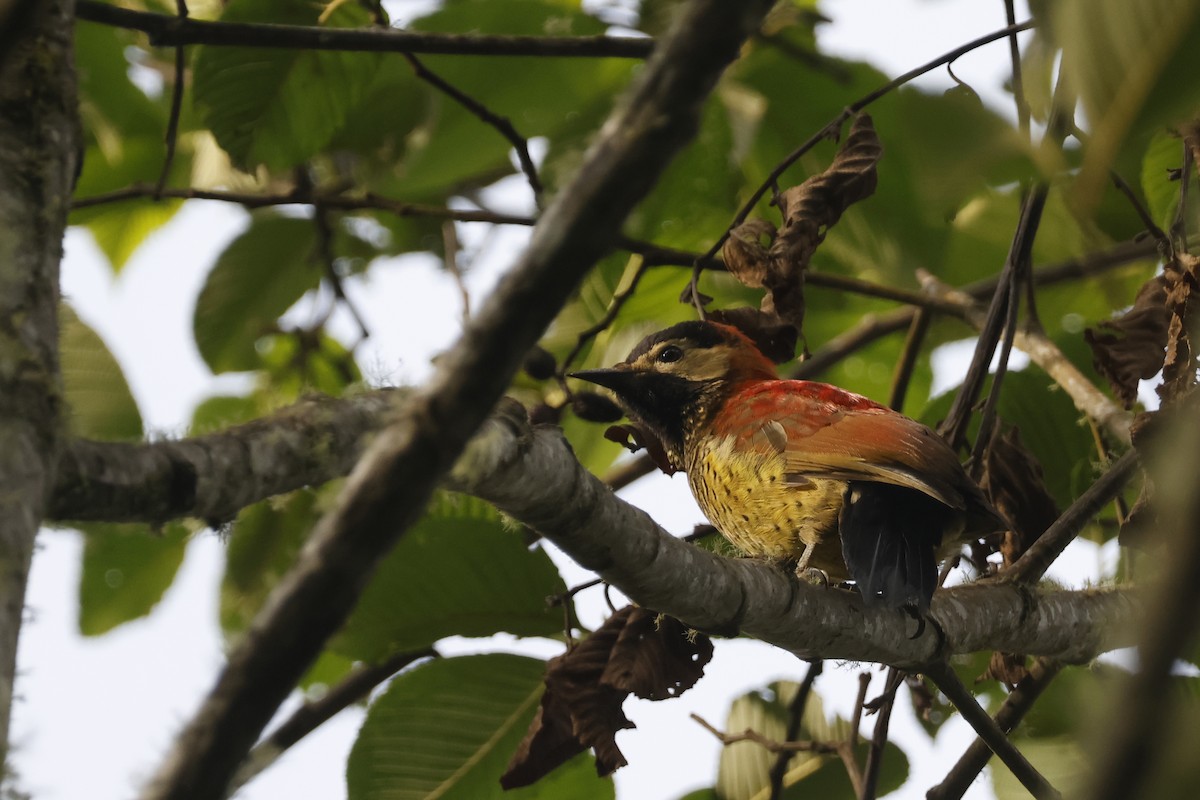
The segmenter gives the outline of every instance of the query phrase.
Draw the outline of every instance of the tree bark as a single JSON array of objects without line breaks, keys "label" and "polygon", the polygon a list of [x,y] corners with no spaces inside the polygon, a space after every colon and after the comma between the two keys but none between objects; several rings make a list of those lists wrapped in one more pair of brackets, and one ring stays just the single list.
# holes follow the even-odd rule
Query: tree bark
[{"label": "tree bark", "polygon": [[57,351],[57,315],[59,265],[71,190],[78,163],[78,127],[72,53],[72,0],[26,0],[7,5],[0,30],[0,765],[6,757],[19,633],[34,542],[54,479],[61,427],[61,390]]}]

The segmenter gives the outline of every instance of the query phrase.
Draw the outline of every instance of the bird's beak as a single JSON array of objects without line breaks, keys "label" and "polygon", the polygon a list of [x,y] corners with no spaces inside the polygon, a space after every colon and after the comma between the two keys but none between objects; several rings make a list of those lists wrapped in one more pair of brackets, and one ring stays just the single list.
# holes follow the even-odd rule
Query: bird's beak
[{"label": "bird's beak", "polygon": [[642,373],[632,370],[625,366],[620,365],[613,368],[605,368],[579,371],[570,373],[569,377],[580,379],[608,388],[618,395],[625,395],[635,390],[635,386],[641,382]]}]

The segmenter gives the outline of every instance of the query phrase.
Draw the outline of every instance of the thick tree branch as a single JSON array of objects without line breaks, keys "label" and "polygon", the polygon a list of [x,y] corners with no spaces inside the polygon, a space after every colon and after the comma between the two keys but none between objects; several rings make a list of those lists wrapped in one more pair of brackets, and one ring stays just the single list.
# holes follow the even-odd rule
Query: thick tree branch
[{"label": "thick tree branch", "polygon": [[681,541],[662,530],[645,513],[617,499],[605,485],[579,465],[557,427],[541,426],[529,429],[511,412],[504,423],[492,422],[450,476],[450,486],[487,500],[549,539],[586,568],[592,569],[639,604],[678,618],[699,630],[752,635],[809,660],[817,658],[880,662],[917,672],[947,655],[991,649],[1051,657],[1077,663],[1130,641],[1132,634],[1122,627],[1135,616],[1141,604],[1136,592],[1107,589],[1077,591],[1031,590],[1004,583],[966,585],[935,593],[932,608],[933,623],[913,639],[915,624],[901,612],[864,607],[856,592],[816,588],[775,567],[757,560],[722,558]]},{"label": "thick tree branch", "polygon": [[385,426],[406,392],[386,389],[341,399],[314,396],[264,418],[219,432],[182,440],[132,444],[75,440],[65,444],[47,517],[54,520],[163,522],[180,517],[196,517],[215,524],[231,520],[242,508],[266,498],[307,486],[318,485],[349,473],[363,451],[366,436]]},{"label": "thick tree branch", "polygon": [[719,0],[696,0],[686,8],[656,50],[635,85],[604,126],[572,181],[559,192],[536,226],[528,249],[469,322],[459,342],[444,355],[429,385],[413,392],[395,423],[377,437],[348,480],[334,508],[318,524],[292,570],[282,580],[240,642],[231,650],[227,667],[144,794],[145,798],[204,800],[223,796],[235,771],[264,725],[353,607],[380,560],[421,513],[431,493],[510,382],[521,361],[597,259],[613,246],[626,214],[651,188],[672,156],[697,131],[702,105],[724,67],[737,56],[741,43],[760,23],[770,2],[728,4]]},{"label": "thick tree branch", "polygon": [[147,33],[152,46],[179,46],[197,44],[267,48],[464,55],[647,58],[657,43],[652,39],[602,36],[568,37],[514,36],[469,34],[420,33],[389,29],[344,29],[310,26],[216,22],[131,10],[95,0],[78,0],[77,12],[78,19]]},{"label": "thick tree branch", "polygon": [[57,345],[58,278],[66,216],[77,163],[78,126],[71,35],[71,1],[25,3],[10,7],[0,34],[0,778],[4,775],[18,640],[35,537],[42,519],[58,456],[62,402]]}]

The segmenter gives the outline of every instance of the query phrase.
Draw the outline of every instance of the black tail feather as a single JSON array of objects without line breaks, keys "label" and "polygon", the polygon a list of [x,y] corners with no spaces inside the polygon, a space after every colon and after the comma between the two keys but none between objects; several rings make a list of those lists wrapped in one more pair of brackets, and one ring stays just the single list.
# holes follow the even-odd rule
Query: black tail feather
[{"label": "black tail feather", "polygon": [[867,604],[912,609],[924,614],[936,587],[938,575],[936,557],[943,531],[957,512],[938,501],[913,489],[881,483],[854,481],[848,484],[839,523],[844,558],[850,577],[854,580]]}]

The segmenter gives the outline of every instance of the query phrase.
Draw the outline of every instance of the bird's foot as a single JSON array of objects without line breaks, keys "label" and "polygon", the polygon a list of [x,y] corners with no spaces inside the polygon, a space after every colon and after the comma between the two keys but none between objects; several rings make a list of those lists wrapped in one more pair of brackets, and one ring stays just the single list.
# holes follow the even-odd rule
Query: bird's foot
[{"label": "bird's foot", "polygon": [[830,583],[829,579],[826,573],[821,570],[814,567],[796,567],[796,576],[802,580],[813,585],[823,588],[827,588]]}]

